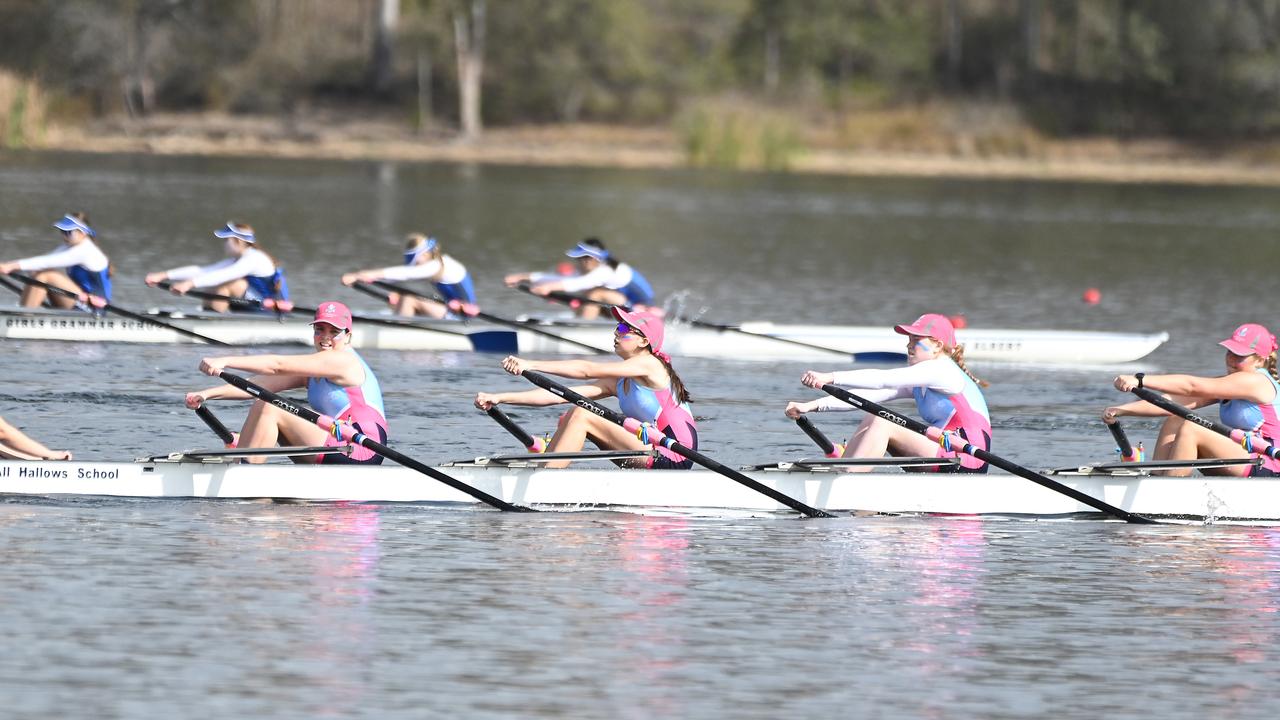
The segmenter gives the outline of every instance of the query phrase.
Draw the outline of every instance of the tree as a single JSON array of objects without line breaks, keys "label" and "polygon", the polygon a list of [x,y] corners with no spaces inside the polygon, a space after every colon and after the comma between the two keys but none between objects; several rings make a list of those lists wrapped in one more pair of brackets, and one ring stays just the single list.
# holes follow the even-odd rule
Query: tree
[{"label": "tree", "polygon": [[486,31],[486,0],[467,0],[459,7],[455,7],[452,16],[456,54],[461,127],[465,139],[476,139],[482,133],[481,95],[484,66]]}]

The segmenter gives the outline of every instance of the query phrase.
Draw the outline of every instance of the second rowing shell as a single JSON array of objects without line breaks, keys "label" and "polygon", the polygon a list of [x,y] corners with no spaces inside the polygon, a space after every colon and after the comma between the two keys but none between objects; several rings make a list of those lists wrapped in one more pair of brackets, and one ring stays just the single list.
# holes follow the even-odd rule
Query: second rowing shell
[{"label": "second rowing shell", "polygon": [[[244,313],[225,314],[155,310],[142,314],[158,322],[146,322],[109,315],[98,317],[79,311],[10,308],[0,310],[0,338],[43,340],[169,344],[201,342],[157,323],[168,323],[233,345],[310,344],[312,334],[305,317]],[[757,321],[723,329],[672,322],[668,326],[665,349],[674,356],[772,361],[833,359],[841,356],[861,361],[892,362],[905,359],[904,338],[887,327],[777,324]],[[476,351],[502,353],[590,354],[593,348],[611,352],[613,322],[564,320],[523,319],[516,328],[487,322],[419,319],[399,321],[389,316],[378,319],[391,324],[356,323],[352,339],[356,348],[439,351]],[[1168,340],[1168,332],[1145,333],[967,328],[956,332],[969,360],[1067,365],[1127,363],[1142,359]]]}]

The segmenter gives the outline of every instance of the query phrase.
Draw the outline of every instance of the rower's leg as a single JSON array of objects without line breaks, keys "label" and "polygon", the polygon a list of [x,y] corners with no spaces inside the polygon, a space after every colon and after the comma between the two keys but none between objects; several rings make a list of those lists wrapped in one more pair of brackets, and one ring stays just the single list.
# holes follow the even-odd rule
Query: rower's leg
[{"label": "rower's leg", "polygon": [[[213,293],[230,297],[243,297],[248,289],[248,284],[245,279],[241,278],[220,285],[213,289]],[[227,301],[221,300],[205,300],[203,304],[204,309],[216,312],[224,313],[230,309],[230,305]]]},{"label": "rower's leg", "polygon": [[[29,284],[24,291],[20,303],[24,307],[41,307],[47,300],[54,308],[69,309],[75,307],[77,301],[74,297],[70,297],[60,294],[51,294],[44,288]],[[44,270],[33,274],[35,279],[77,294],[83,292],[62,270]]]},{"label": "rower's leg", "polygon": [[[262,448],[275,447],[282,438],[288,444],[298,445],[323,445],[328,436],[322,429],[273,405],[257,400],[253,404],[242,428],[238,448]],[[268,458],[261,456],[251,456],[245,460],[251,463],[263,463]],[[314,456],[296,458],[293,462],[304,463],[315,462]]]},{"label": "rower's leg", "polygon": [[[586,293],[587,297],[593,301],[619,306],[629,306],[625,295],[618,291],[602,288],[596,288]],[[597,319],[604,310],[600,305],[589,303],[582,303],[578,310],[579,316],[584,319]]]},{"label": "rower's leg", "polygon": [[448,311],[447,307],[439,303],[429,300],[408,295],[403,295],[396,311],[399,316],[410,317],[421,315],[435,319],[444,318]]},{"label": "rower's leg", "polygon": [[71,453],[66,451],[54,451],[31,438],[0,417],[0,457],[6,457],[14,459],[57,460],[71,460]]},{"label": "rower's leg", "polygon": [[[1169,447],[1168,457],[1158,459],[1179,460],[1245,458],[1250,455],[1238,444],[1229,438],[1194,423],[1183,421]],[[1228,466],[1230,467],[1205,469],[1204,474],[1244,476],[1248,469],[1248,466]],[[1191,476],[1193,468],[1177,468],[1165,471],[1165,475],[1179,477]]]},{"label": "rower's leg", "polygon": [[[929,439],[879,417],[867,414],[863,419],[847,443],[843,456],[847,458],[881,458],[887,453],[897,456],[921,456],[930,457],[936,455],[937,445]],[[853,466],[846,469],[850,472],[870,472],[877,468],[870,466]]]},{"label": "rower's leg", "polygon": [[[588,436],[601,448],[613,450],[643,450],[648,448],[639,439],[616,424],[581,408],[574,407],[561,418],[559,425],[547,448],[547,452],[575,452],[583,449]],[[570,465],[568,460],[546,463],[547,468],[562,468]]]}]

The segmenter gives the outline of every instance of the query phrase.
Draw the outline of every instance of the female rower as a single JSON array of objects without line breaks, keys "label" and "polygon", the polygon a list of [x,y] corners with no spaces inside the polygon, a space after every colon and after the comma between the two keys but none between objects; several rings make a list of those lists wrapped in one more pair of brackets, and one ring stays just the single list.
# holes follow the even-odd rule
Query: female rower
[{"label": "female rower", "polygon": [[523,283],[531,283],[530,292],[544,296],[552,292],[581,293],[592,302],[581,303],[576,309],[577,314],[586,320],[598,317],[601,309],[600,303],[641,309],[654,303],[654,293],[647,279],[628,264],[616,259],[598,238],[587,238],[566,252],[566,256],[577,259],[579,274],[567,278],[545,273],[521,273],[509,275],[504,278],[506,285],[513,286]]},{"label": "female rower", "polygon": [[[1113,380],[1115,388],[1126,393],[1140,386],[1169,395],[1179,404],[1194,409],[1218,403],[1222,423],[1273,443],[1280,439],[1280,385],[1277,372],[1276,338],[1264,326],[1250,323],[1239,326],[1224,342],[1226,373],[1215,378],[1180,374],[1162,375],[1120,375]],[[1153,460],[1192,460],[1206,458],[1261,458],[1261,466],[1237,465],[1202,470],[1207,474],[1264,477],[1280,476],[1280,461],[1249,451],[1239,443],[1141,400],[1105,408],[1103,421],[1111,425],[1120,416],[1168,416],[1159,430]],[[1188,476],[1193,471],[1190,467],[1167,470],[1169,476]]]},{"label": "female rower", "polygon": [[72,460],[72,454],[67,451],[55,451],[34,440],[0,417],[0,459],[33,460]]},{"label": "female rower", "polygon": [[[372,439],[385,443],[387,438],[387,424],[380,384],[370,367],[351,347],[352,316],[348,308],[340,302],[325,302],[318,307],[312,324],[315,353],[306,355],[265,355],[210,357],[202,359],[199,370],[216,377],[221,371],[231,369],[256,373],[252,381],[274,392],[306,386],[309,404],[318,412],[350,425]],[[258,400],[253,405],[241,431],[238,448],[274,447],[281,439],[292,445],[321,445],[332,447],[343,442],[332,434],[271,404]],[[349,456],[337,453],[292,458],[297,463],[346,464],[380,464],[383,457],[357,445]],[[185,395],[186,406],[194,410],[207,400],[250,398],[246,392],[229,385],[220,385]],[[249,457],[249,462],[264,462],[266,457]]]},{"label": "female rower", "polygon": [[[670,356],[662,351],[664,328],[662,319],[650,312],[622,310],[616,307],[611,310],[619,323],[615,330],[614,351],[623,362],[559,361],[531,361],[512,356],[503,360],[503,369],[514,375],[530,370],[594,382],[572,388],[592,400],[617,396],[622,414],[645,423],[651,423],[664,434],[691,449],[697,449],[697,428],[687,404],[690,400],[688,392],[672,366]],[[581,450],[587,439],[605,450],[645,450],[649,445],[614,423],[579,407],[575,407],[561,417],[558,427],[547,448],[548,452]],[[561,398],[543,389],[509,393],[477,393],[475,406],[485,411],[498,404],[545,406],[566,402]],[[625,463],[629,466],[659,469],[689,469],[693,462],[665,448],[658,447],[658,456]],[[566,467],[568,460],[548,463],[546,467]]]},{"label": "female rower", "polygon": [[[87,293],[109,301],[111,297],[110,262],[95,242],[96,236],[85,213],[75,212],[66,215],[52,226],[63,234],[63,244],[49,254],[0,263],[0,274],[9,274],[16,271],[34,272],[34,279],[76,293]],[[36,285],[28,285],[23,292],[20,301],[21,307],[40,307],[47,301],[57,308],[77,308],[77,299],[59,294],[50,294],[47,289]]]},{"label": "female rower", "polygon": [[[913,397],[923,421],[937,428],[954,432],[977,447],[990,449],[991,427],[987,405],[981,389],[988,384],[975,378],[965,365],[962,346],[956,343],[953,324],[941,314],[924,314],[911,325],[896,325],[894,331],[907,336],[908,367],[887,370],[868,369],[828,373],[808,371],[801,378],[805,385],[816,389],[831,383],[856,389],[859,394],[874,402]],[[843,456],[853,458],[877,458],[885,455],[959,458],[959,464],[936,466],[921,471],[956,473],[986,473],[987,464],[969,455],[964,455],[885,419],[867,413],[849,441]],[[826,397],[803,403],[789,402],[784,412],[793,419],[811,411],[850,411],[852,406],[833,397]],[[851,471],[871,471],[873,466],[854,466]]]},{"label": "female rower", "polygon": [[[152,287],[165,280],[172,281],[170,291],[181,296],[194,288],[211,288],[214,294],[254,301],[270,301],[263,304],[268,306],[276,301],[288,301],[288,290],[284,274],[274,259],[259,247],[253,228],[247,224],[232,221],[212,234],[225,241],[226,260],[203,266],[191,265],[145,275],[145,282]],[[225,313],[231,306],[226,300],[207,300],[202,304],[205,309]]]},{"label": "female rower", "polygon": [[384,279],[394,281],[425,279],[433,283],[445,302],[441,303],[430,299],[393,293],[391,299],[399,316],[425,315],[432,318],[444,318],[451,312],[473,314],[476,308],[476,298],[471,277],[464,265],[445,253],[436,239],[422,234],[415,233],[407,236],[404,257],[404,265],[358,271],[342,275],[342,283],[349,286],[358,281],[367,282]]}]

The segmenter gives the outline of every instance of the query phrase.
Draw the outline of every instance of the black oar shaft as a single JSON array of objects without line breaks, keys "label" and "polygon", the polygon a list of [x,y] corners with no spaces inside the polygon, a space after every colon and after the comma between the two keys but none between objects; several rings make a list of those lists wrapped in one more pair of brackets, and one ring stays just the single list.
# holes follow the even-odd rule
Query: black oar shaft
[{"label": "black oar shaft", "polygon": [[[834,517],[829,513],[809,506],[791,497],[765,485],[690,448],[664,435],[660,441],[661,445],[700,465],[716,472],[774,500],[810,517]],[[624,415],[603,406],[568,388],[538,373],[526,370],[521,374],[532,383],[575,405],[606,419],[620,426],[626,427],[628,418]]]},{"label": "black oar shaft", "polygon": [[1118,421],[1111,423],[1105,423],[1108,429],[1111,433],[1116,443],[1122,459],[1129,459],[1135,456],[1134,450],[1125,432]]},{"label": "black oar shaft", "polygon": [[[1135,388],[1131,391],[1141,399],[1188,421],[1227,437],[1240,442],[1247,438],[1247,433],[1241,430],[1201,416],[1194,413],[1189,409],[1147,388]],[[1259,445],[1266,444],[1266,448],[1254,447],[1253,452],[1266,455],[1274,459],[1280,459],[1280,449],[1259,437]]]},{"label": "black oar shaft", "polygon": [[[349,440],[409,468],[426,475],[474,498],[504,511],[523,512],[534,512],[531,508],[515,505],[466,484],[438,470],[399,452],[360,433],[353,433]],[[295,404],[287,399],[240,376],[222,370],[218,376],[230,384],[261,400],[314,424],[324,427],[325,418],[312,409]]]},{"label": "black oar shaft", "polygon": [[[1040,474],[992,454],[984,449],[963,440],[962,452],[1010,473],[1026,479],[1118,518],[1133,523],[1151,524],[1155,521],[1121,509]],[[929,426],[922,422],[898,414],[875,402],[861,397],[833,384],[824,384],[822,390],[853,406],[927,437],[931,437]]]},{"label": "black oar shaft", "polygon": [[389,293],[374,287],[367,283],[362,281],[358,281],[349,286],[353,289],[384,302],[389,302]]},{"label": "black oar shaft", "polygon": [[817,428],[807,416],[802,415],[794,419],[796,423],[805,434],[828,456],[832,456],[835,452],[835,445],[822,431]]},{"label": "black oar shaft", "polygon": [[202,404],[195,409],[197,416],[228,446],[232,445],[235,441],[235,436],[213,413],[209,408]]},{"label": "black oar shaft", "polygon": [[[597,354],[608,354],[613,351],[571,339],[563,336],[537,327],[532,324],[500,317],[481,311],[477,311],[475,316],[483,320],[493,323],[522,330],[549,338],[558,342],[585,349]],[[445,300],[437,295],[427,293],[395,283],[383,280],[379,280],[372,283],[377,286],[387,290],[417,297],[446,305]]]},{"label": "black oar shaft", "polygon": [[538,441],[505,413],[494,405],[486,411],[489,416],[515,438],[525,447],[536,452],[540,451],[541,445]]},{"label": "black oar shaft", "polygon": [[[195,332],[190,330],[124,309],[110,303],[104,302],[103,306],[105,310],[129,319],[162,327],[209,344],[223,346],[228,346],[228,343]],[[50,292],[67,297],[79,299],[82,295],[19,273],[11,273],[11,276],[26,284],[41,287]]]}]

